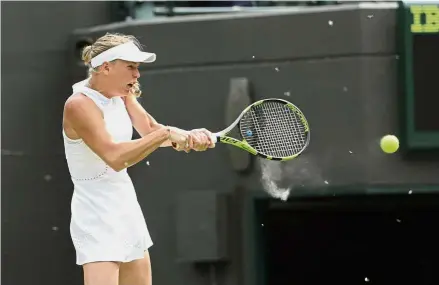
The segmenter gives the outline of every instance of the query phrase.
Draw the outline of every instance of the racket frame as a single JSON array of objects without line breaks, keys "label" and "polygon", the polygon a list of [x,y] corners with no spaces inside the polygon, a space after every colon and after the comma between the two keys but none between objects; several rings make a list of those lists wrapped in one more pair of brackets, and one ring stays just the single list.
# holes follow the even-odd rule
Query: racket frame
[{"label": "racket frame", "polygon": [[[274,98],[268,98],[259,100],[246,107],[236,119],[233,123],[223,130],[213,134],[212,141],[216,143],[218,141],[224,143],[229,144],[247,151],[252,154],[270,160],[285,161],[293,159],[300,155],[304,150],[308,147],[310,139],[310,132],[309,125],[304,115],[300,109],[296,106],[290,102],[282,99]],[[228,136],[227,135],[233,129],[238,125],[239,126],[241,118],[253,107],[268,101],[279,101],[284,103],[288,107],[298,114],[301,120],[305,127],[305,130],[308,134],[307,140],[304,146],[301,151],[291,156],[285,157],[275,157],[263,154],[259,152],[254,148],[250,146],[242,136],[241,131],[239,133],[241,140]]]}]

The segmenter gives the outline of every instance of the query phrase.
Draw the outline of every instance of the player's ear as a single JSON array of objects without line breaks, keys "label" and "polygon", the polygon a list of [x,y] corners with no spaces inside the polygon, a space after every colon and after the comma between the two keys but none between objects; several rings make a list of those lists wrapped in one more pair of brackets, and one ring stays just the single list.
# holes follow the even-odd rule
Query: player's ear
[{"label": "player's ear", "polygon": [[101,66],[101,72],[106,75],[108,75],[110,71],[110,63],[108,62],[104,62]]}]

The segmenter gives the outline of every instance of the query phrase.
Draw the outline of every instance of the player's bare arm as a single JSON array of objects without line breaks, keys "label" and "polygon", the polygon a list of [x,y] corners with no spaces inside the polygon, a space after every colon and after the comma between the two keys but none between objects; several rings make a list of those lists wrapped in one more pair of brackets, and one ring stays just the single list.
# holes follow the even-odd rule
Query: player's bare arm
[{"label": "player's bare arm", "polygon": [[[157,122],[143,107],[138,101],[134,95],[130,95],[124,98],[125,104],[133,125],[136,130],[142,137],[164,126]],[[214,147],[214,145],[210,139],[210,133],[205,129],[200,129],[189,131],[183,130],[172,126],[171,131],[180,132],[184,134],[188,135],[188,145],[182,145],[174,144],[173,146],[171,140],[167,140],[161,144],[161,147],[167,147],[172,146],[177,150],[183,150],[187,152],[192,149],[197,151],[201,151],[205,150],[209,147]]]},{"label": "player's bare arm", "polygon": [[[123,98],[127,110],[132,122],[133,126],[142,138],[143,137],[156,130],[164,126],[158,123],[143,107],[138,101],[134,95],[130,95]],[[167,140],[160,145],[162,147],[167,147],[171,146],[171,140]]]},{"label": "player's bare arm", "polygon": [[78,94],[69,98],[65,105],[64,114],[64,119],[80,138],[103,160],[112,168],[117,172],[140,161],[157,149],[162,143],[169,139],[184,144],[186,140],[185,136],[177,137],[171,137],[170,129],[166,127],[160,127],[150,132],[140,139],[119,143],[114,142],[109,134],[106,130],[101,111],[99,109],[92,100],[82,95]]}]

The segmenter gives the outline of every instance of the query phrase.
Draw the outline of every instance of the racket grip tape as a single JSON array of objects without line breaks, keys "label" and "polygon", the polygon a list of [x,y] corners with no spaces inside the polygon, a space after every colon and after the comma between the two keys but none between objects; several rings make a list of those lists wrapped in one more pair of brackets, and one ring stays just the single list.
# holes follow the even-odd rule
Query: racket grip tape
[{"label": "racket grip tape", "polygon": [[218,140],[216,135],[212,135],[211,138],[211,139],[213,143],[217,143]]}]

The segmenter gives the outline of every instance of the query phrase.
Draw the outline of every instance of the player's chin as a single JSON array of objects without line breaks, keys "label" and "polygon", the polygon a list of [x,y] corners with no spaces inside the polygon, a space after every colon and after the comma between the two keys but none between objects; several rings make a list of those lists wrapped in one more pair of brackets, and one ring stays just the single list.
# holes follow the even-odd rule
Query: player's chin
[{"label": "player's chin", "polygon": [[124,88],[121,92],[123,95],[123,96],[127,96],[131,94],[132,94],[131,89]]}]

